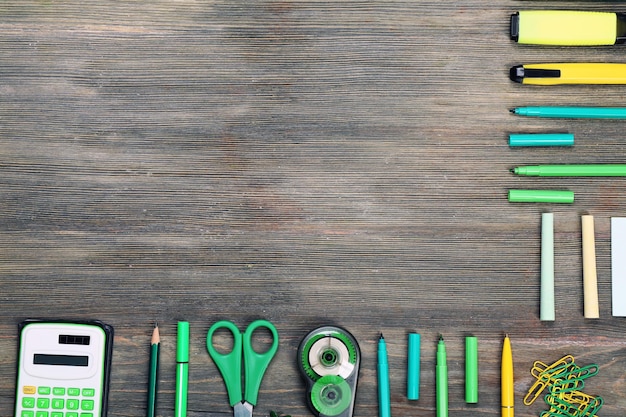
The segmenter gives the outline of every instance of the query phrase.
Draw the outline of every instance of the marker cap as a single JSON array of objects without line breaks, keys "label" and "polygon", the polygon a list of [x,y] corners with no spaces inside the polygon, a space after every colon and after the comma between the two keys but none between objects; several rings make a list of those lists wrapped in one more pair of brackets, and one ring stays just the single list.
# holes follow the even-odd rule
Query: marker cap
[{"label": "marker cap", "polygon": [[508,198],[509,202],[547,203],[574,203],[574,192],[570,191],[552,190],[525,190],[511,189],[508,193]]},{"label": "marker cap", "polygon": [[177,349],[176,360],[178,363],[182,363],[189,362],[189,322],[183,321],[179,321],[177,327]]},{"label": "marker cap", "polygon": [[478,341],[477,337],[471,336],[467,336],[465,340],[465,359],[466,361],[465,366],[466,370],[465,375],[465,393],[466,403],[478,403]]},{"label": "marker cap", "polygon": [[410,333],[408,337],[408,362],[407,385],[407,398],[410,400],[419,400],[420,371],[420,351],[421,339],[420,334],[414,333]]},{"label": "marker cap", "polygon": [[544,134],[509,134],[509,145],[512,147],[531,147],[554,146],[574,146],[574,135],[567,133],[551,133],[547,134],[543,133]]}]

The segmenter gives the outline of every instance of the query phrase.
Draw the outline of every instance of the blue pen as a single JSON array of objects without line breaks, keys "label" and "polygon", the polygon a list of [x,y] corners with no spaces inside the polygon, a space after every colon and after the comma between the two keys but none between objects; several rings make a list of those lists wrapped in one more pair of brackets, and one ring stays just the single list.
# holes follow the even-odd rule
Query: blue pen
[{"label": "blue pen", "polygon": [[381,334],[378,345],[378,383],[379,405],[379,417],[391,417],[390,390],[389,374],[386,344],[383,335]]},{"label": "blue pen", "polygon": [[524,116],[548,118],[579,118],[602,119],[626,119],[626,107],[578,107],[556,106],[531,106],[527,107],[520,107],[509,110],[513,114]]}]

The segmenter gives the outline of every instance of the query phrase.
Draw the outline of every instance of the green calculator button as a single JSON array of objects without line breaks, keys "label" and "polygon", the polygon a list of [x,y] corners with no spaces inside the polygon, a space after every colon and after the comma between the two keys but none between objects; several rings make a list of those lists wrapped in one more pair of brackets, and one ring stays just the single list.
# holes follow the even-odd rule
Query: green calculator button
[{"label": "green calculator button", "polygon": [[23,397],[22,402],[22,407],[25,408],[34,408],[36,403],[36,402],[35,398],[31,397]]},{"label": "green calculator button", "polygon": [[80,394],[80,389],[78,388],[68,388],[67,391],[68,395],[71,396],[79,396]]},{"label": "green calculator button", "polygon": [[80,417],[94,417],[94,414],[92,413],[82,413],[81,412]]},{"label": "green calculator button", "polygon": [[50,407],[50,399],[48,398],[38,398],[37,401],[37,408],[40,409],[46,409]]},{"label": "green calculator button", "polygon": [[57,396],[61,396],[65,395],[66,389],[63,387],[54,387],[52,391],[53,395]]},{"label": "green calculator button", "polygon": [[82,393],[83,396],[86,397],[94,397],[95,395],[95,389],[93,388],[83,388]]},{"label": "green calculator button", "polygon": [[65,404],[65,400],[60,398],[53,398],[51,403],[52,407],[52,409],[57,409],[55,410],[63,409]]},{"label": "green calculator button", "polygon": [[45,411],[37,411],[35,415],[35,417],[49,417],[49,412]]},{"label": "green calculator button", "polygon": [[67,412],[65,416],[66,417],[79,417],[79,414],[76,412]]},{"label": "green calculator button", "polygon": [[35,415],[34,411],[22,411],[20,417],[35,417]]},{"label": "green calculator button", "polygon": [[41,386],[39,387],[38,388],[38,394],[41,395],[50,395],[51,391],[51,387]]},{"label": "green calculator button", "polygon": [[94,409],[94,401],[92,400],[85,400],[81,401],[81,409],[85,411],[93,411]]},{"label": "green calculator button", "polygon": [[79,400],[75,399],[68,399],[66,403],[66,406],[68,410],[78,410],[79,408]]},{"label": "green calculator button", "polygon": [[50,416],[51,417],[63,417],[63,412],[52,412]]}]

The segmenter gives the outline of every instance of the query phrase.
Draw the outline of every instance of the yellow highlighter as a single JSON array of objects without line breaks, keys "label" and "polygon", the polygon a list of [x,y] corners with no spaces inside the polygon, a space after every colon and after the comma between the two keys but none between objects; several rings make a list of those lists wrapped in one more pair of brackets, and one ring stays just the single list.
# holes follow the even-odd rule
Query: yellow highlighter
[{"label": "yellow highlighter", "polygon": [[541,85],[578,84],[609,84],[613,85],[626,84],[626,63],[547,63],[543,64],[535,64],[519,65],[515,66],[510,69],[510,76],[511,80],[522,84]]},{"label": "yellow highlighter", "polygon": [[592,46],[621,44],[626,42],[626,13],[582,11],[558,10],[530,10],[517,12],[511,16],[510,25],[510,33],[511,39],[521,44],[576,46]]}]

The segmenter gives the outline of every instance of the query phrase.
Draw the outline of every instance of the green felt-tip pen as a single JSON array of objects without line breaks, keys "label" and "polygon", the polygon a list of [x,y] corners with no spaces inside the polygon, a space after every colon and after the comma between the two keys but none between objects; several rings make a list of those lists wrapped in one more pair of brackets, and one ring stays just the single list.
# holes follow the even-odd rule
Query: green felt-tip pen
[{"label": "green felt-tip pen", "polygon": [[179,320],[177,328],[176,378],[175,403],[175,417],[186,417],[187,413],[188,381],[189,349],[189,322]]},{"label": "green felt-tip pen", "polygon": [[447,360],[446,349],[443,337],[441,335],[437,346],[436,363],[436,417],[448,417],[448,377]]},{"label": "green felt-tip pen", "polygon": [[511,172],[518,175],[527,176],[554,177],[573,177],[577,176],[584,177],[603,177],[601,176],[611,177],[626,176],[626,164],[596,164],[586,165],[583,164],[579,165],[550,165],[524,166],[513,168]]},{"label": "green felt-tip pen", "polygon": [[578,118],[601,119],[626,119],[626,107],[582,107],[560,106],[530,106],[526,107],[518,107],[510,110],[511,113],[522,116],[549,118]]}]

